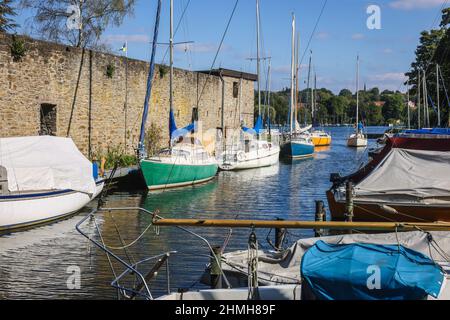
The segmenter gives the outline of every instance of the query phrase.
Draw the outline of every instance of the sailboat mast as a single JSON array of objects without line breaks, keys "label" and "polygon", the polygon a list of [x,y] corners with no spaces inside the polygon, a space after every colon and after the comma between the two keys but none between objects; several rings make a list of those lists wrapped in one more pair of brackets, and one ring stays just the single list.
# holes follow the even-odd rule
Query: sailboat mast
[{"label": "sailboat mast", "polygon": [[[308,97],[307,101],[311,108],[311,112],[313,112],[312,109],[313,109],[312,104],[312,96],[311,96],[309,91],[310,89],[310,82],[311,72],[312,54],[312,50],[311,52],[309,62],[308,70],[307,85],[307,93]],[[306,107],[305,109],[305,118],[304,120],[306,125]]]},{"label": "sailboat mast", "polygon": [[422,128],[421,127],[421,109],[420,111],[421,103],[421,83],[420,70],[418,70],[417,90],[417,94],[418,112],[418,129]]},{"label": "sailboat mast", "polygon": [[290,133],[292,134],[293,130],[294,116],[294,98],[295,100],[294,93],[294,84],[295,62],[295,16],[296,15],[292,14],[292,28],[291,49],[291,89],[290,94],[291,92],[290,103]]},{"label": "sailboat mast", "polygon": [[173,110],[173,75],[174,71],[173,66],[173,53],[174,49],[173,36],[173,0],[170,0],[170,38],[169,42],[170,52],[170,75],[169,79],[170,85],[169,84],[170,92],[169,98],[170,100],[170,108],[172,112]]},{"label": "sailboat mast", "polygon": [[269,59],[268,72],[268,83],[267,102],[267,106],[268,110],[267,111],[267,116],[269,120],[269,135],[270,133],[270,104],[271,86],[271,59]]},{"label": "sailboat mast", "polygon": [[261,99],[260,80],[260,39],[259,41],[260,35],[260,15],[259,4],[259,0],[256,0],[256,10],[257,30],[257,80],[258,100],[258,115],[261,115]]},{"label": "sailboat mast", "polygon": [[[315,107],[314,94],[314,90],[312,82],[310,88],[311,92],[311,123],[313,124],[315,116]],[[311,73],[312,67],[312,52],[311,50],[310,63],[310,67],[309,65],[310,70],[311,78],[312,76],[312,71]],[[311,80],[312,81],[312,77]],[[305,120],[306,122],[306,119]]]},{"label": "sailboat mast", "polygon": [[440,105],[440,99],[439,92],[440,94],[439,85],[439,66],[440,65],[436,64],[436,87],[437,93],[436,91],[437,97],[437,103],[438,121],[438,127],[442,126],[441,125]]},{"label": "sailboat mast", "polygon": [[407,85],[407,109],[408,125],[408,129],[412,128],[411,127],[410,118],[410,93],[409,80],[408,78]]},{"label": "sailboat mast", "polygon": [[298,102],[299,82],[299,49],[300,37],[298,31],[297,34],[296,53],[295,72],[296,70],[295,81],[295,120],[298,121],[298,113],[299,111],[298,106]]},{"label": "sailboat mast", "polygon": [[150,97],[151,97],[153,76],[154,74],[155,58],[158,38],[160,17],[161,7],[161,0],[158,1],[154,31],[152,47],[152,51],[151,55],[149,72],[147,80],[147,85],[146,94],[144,102],[144,109],[142,117],[140,133],[138,148],[138,155],[140,159],[146,156],[144,139],[145,141],[145,127],[148,115],[149,103]]},{"label": "sailboat mast", "polygon": [[357,57],[357,67],[356,92],[357,101],[356,110],[356,131],[357,135],[359,133],[359,129],[358,125],[359,121],[359,54]]}]

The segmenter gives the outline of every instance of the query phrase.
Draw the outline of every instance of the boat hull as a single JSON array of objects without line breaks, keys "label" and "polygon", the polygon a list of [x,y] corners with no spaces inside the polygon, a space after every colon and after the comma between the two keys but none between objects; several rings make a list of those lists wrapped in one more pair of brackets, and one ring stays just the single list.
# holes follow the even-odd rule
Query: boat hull
[{"label": "boat hull", "polygon": [[[377,203],[366,203],[354,201],[353,217],[353,221],[364,222],[432,222],[441,221],[450,222],[450,207],[417,205],[404,205],[396,203],[386,205],[400,213],[388,212]],[[336,200],[332,191],[327,191],[327,198],[331,215],[332,221],[344,221],[345,219],[346,205],[344,201],[336,201]]]},{"label": "boat hull", "polygon": [[292,141],[283,145],[282,152],[283,155],[293,159],[306,158],[312,157],[314,153],[314,145],[305,143],[299,143]]},{"label": "boat hull", "polygon": [[367,147],[368,141],[367,143],[367,139],[363,138],[355,137],[350,137],[347,141],[347,146],[350,147]]},{"label": "boat hull", "polygon": [[65,218],[76,213],[85,206],[92,200],[99,195],[103,188],[105,182],[98,182],[95,194],[91,195],[84,193],[71,190],[52,191],[44,192],[37,192],[25,194],[10,195],[0,196],[0,232],[13,231],[24,228],[40,225]]},{"label": "boat hull", "polygon": [[312,136],[311,139],[314,145],[314,146],[318,147],[323,146],[327,146],[331,145],[331,140],[332,142],[331,136]]},{"label": "boat hull", "polygon": [[167,163],[150,160],[141,160],[141,170],[149,190],[154,190],[187,186],[205,182],[213,179],[216,175],[218,168],[218,164],[211,164],[191,165],[185,164]]},{"label": "boat hull", "polygon": [[271,149],[263,154],[259,154],[259,156],[255,156],[254,158],[244,159],[242,161],[230,162],[224,162],[219,165],[220,169],[224,171],[233,171],[250,169],[273,166],[279,162],[280,147],[272,147]]}]

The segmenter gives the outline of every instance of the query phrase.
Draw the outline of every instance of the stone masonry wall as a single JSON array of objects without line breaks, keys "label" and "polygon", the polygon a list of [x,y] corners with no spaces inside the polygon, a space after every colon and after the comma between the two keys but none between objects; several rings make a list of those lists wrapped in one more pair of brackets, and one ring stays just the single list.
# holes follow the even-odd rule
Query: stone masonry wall
[{"label": "stone masonry wall", "polygon": [[[126,149],[127,153],[132,154],[138,142],[149,63],[128,58],[128,103],[125,109],[126,85],[126,59],[122,57],[81,49],[25,38],[27,51],[25,56],[19,63],[12,60],[10,46],[11,36],[0,32],[0,137],[38,135],[41,128],[41,104],[56,105],[56,135],[63,136],[69,135],[84,154],[104,153],[108,147]],[[178,127],[186,126],[191,120],[193,107],[198,106],[199,117],[203,122],[203,130],[220,127],[221,123],[222,84],[219,77],[175,68],[174,81],[174,97],[175,115]],[[153,122],[161,132],[163,146],[168,144],[169,84],[169,73],[160,72],[160,67],[156,65],[147,129]],[[238,128],[240,123],[239,116],[239,98],[233,98],[233,82],[240,82],[237,78],[225,77],[225,125],[229,128]],[[242,98],[240,108],[246,126],[253,126],[254,82],[249,80],[242,80]],[[114,65],[114,71],[111,78],[107,76],[107,65]]]}]

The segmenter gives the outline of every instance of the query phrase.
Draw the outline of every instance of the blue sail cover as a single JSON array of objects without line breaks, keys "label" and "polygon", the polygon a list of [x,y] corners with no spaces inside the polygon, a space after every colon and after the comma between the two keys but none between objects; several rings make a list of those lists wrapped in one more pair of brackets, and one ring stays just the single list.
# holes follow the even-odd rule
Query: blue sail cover
[{"label": "blue sail cover", "polygon": [[183,128],[178,129],[176,125],[175,117],[174,116],[172,108],[170,111],[169,120],[169,132],[171,141],[173,141],[179,138],[179,137],[183,137],[195,130],[195,123],[190,124],[187,126]]},{"label": "blue sail cover", "polygon": [[450,135],[450,129],[448,128],[431,128],[429,129],[423,129],[409,130],[405,130],[404,133],[409,134],[425,134],[444,135]]},{"label": "blue sail cover", "polygon": [[399,245],[349,244],[342,245],[328,244],[320,240],[307,251],[302,259],[301,268],[302,275],[307,284],[317,298],[323,300],[414,300],[423,299],[429,294],[437,299],[445,276],[438,265],[422,254]]},{"label": "blue sail cover", "polygon": [[247,133],[255,134],[259,134],[263,132],[264,130],[263,125],[263,121],[261,116],[259,115],[256,122],[254,127],[253,129],[251,128],[243,127],[242,130]]}]

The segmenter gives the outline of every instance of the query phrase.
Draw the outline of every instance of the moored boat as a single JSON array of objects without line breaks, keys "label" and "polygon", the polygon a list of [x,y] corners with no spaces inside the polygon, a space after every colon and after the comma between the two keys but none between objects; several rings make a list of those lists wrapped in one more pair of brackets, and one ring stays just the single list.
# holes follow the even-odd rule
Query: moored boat
[{"label": "moored boat", "polygon": [[346,183],[351,180],[353,187],[353,221],[450,221],[450,185],[448,181],[448,174],[450,174],[450,135],[437,135],[410,133],[397,134],[387,137],[385,147],[378,152],[373,154],[373,159],[357,172],[345,177],[332,176],[333,186],[327,193],[328,202],[333,220],[346,220]]},{"label": "moored boat", "polygon": [[169,148],[161,150],[156,156],[147,158],[144,145],[146,118],[148,114],[149,102],[151,93],[155,62],[154,64],[156,49],[156,40],[158,35],[159,21],[155,26],[153,47],[147,86],[147,92],[144,104],[144,111],[142,119],[139,146],[140,167],[144,178],[149,190],[153,190],[186,186],[205,182],[214,178],[218,169],[218,164],[214,157],[209,154],[195,136],[197,118],[190,124],[183,128],[177,129],[174,113],[173,92],[173,53],[174,49],[173,36],[173,1],[170,1],[170,66],[169,89],[170,104],[169,109]]},{"label": "moored boat", "polygon": [[207,153],[201,145],[187,144],[179,144],[172,148],[163,150],[156,156],[141,161],[141,169],[149,190],[154,190],[168,188],[179,187],[201,183],[208,181],[214,178],[218,169],[217,161]]},{"label": "moored boat", "polygon": [[92,163],[79,152],[72,140],[67,138],[44,136],[34,137],[6,138],[0,139],[0,232],[9,231],[39,225],[75,214],[92,200],[99,195],[103,188],[104,184],[103,180],[95,176]]},{"label": "moored boat", "polygon": [[313,130],[311,133],[311,139],[315,147],[327,146],[331,145],[332,139],[331,135],[326,132],[322,130]]}]

